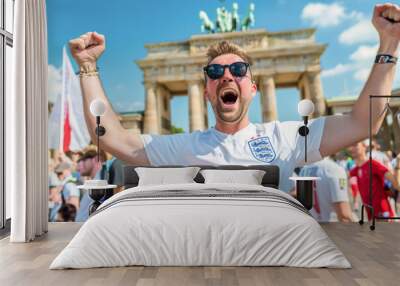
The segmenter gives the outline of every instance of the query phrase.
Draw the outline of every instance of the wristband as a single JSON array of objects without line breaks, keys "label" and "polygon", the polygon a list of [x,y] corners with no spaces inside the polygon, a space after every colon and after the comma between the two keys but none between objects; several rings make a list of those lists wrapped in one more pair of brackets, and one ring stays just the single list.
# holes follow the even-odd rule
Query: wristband
[{"label": "wristband", "polygon": [[375,63],[380,64],[392,63],[395,64],[397,63],[398,58],[388,54],[378,54],[375,59]]},{"label": "wristband", "polygon": [[79,77],[93,76],[97,76],[99,73],[99,68],[97,67],[94,69],[87,69],[81,66],[79,72],[76,72],[77,75],[79,75]]}]

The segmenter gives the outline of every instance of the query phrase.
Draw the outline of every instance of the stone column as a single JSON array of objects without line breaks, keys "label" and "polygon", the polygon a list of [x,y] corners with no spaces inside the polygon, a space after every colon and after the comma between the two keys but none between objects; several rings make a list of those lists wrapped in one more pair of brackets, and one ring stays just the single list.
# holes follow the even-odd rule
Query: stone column
[{"label": "stone column", "polygon": [[156,84],[154,83],[145,83],[146,95],[145,103],[144,122],[144,133],[147,134],[159,134],[159,121],[157,111],[158,110],[157,105]]},{"label": "stone column", "polygon": [[277,111],[275,86],[275,82],[273,76],[261,76],[259,85],[260,91],[260,96],[262,111],[262,116],[263,122],[269,122],[277,119]]},{"label": "stone column", "polygon": [[156,111],[157,118],[157,122],[158,134],[163,134],[162,116],[163,114],[163,88],[161,85],[157,85],[155,89],[156,100],[157,112]]},{"label": "stone column", "polygon": [[164,99],[166,102],[166,110],[164,111],[165,115],[165,117],[168,121],[168,126],[165,127],[168,129],[168,134],[171,133],[171,124],[172,126],[171,119],[171,102],[172,96],[169,90],[165,90],[165,99]]},{"label": "stone column", "polygon": [[157,103],[157,111],[159,131],[160,134],[169,134],[170,132],[171,125],[170,120],[170,95],[169,90],[167,90],[165,86],[164,86],[160,84],[157,87],[156,91]]},{"label": "stone column", "polygon": [[189,106],[189,122],[190,132],[198,130],[204,130],[204,102],[203,95],[201,92],[201,81],[192,81],[188,83]]},{"label": "stone column", "polygon": [[324,97],[323,95],[322,84],[320,77],[320,72],[307,72],[306,76],[308,81],[308,86],[309,90],[310,98],[313,102],[315,106],[315,110],[313,116],[311,117],[318,117],[326,114],[326,107]]},{"label": "stone column", "polygon": [[301,78],[298,83],[298,88],[300,92],[300,95],[301,99],[310,99],[310,93],[309,82],[307,76],[304,74]]},{"label": "stone column", "polygon": [[205,86],[204,85],[204,81],[202,81],[199,86],[200,93],[202,100],[202,113],[204,117],[203,122],[203,130],[207,129],[208,127],[208,117],[207,102],[204,96],[204,90]]}]

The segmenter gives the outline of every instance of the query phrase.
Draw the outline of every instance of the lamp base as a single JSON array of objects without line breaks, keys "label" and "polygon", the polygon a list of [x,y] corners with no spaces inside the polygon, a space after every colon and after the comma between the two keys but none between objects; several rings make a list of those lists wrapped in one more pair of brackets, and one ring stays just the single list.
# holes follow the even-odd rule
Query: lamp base
[{"label": "lamp base", "polygon": [[311,210],[313,207],[313,201],[314,181],[321,179],[318,177],[291,177],[288,179],[295,181],[296,181],[296,197],[299,202],[308,210]]},{"label": "lamp base", "polygon": [[309,180],[299,180],[297,181],[296,182],[296,192],[297,200],[301,202],[306,209],[308,210],[312,209],[313,205],[313,181]]},{"label": "lamp base", "polygon": [[96,211],[97,209],[101,204],[101,203],[109,198],[113,195],[113,191],[114,187],[110,188],[92,189],[88,189],[88,193],[89,195],[94,201],[89,208],[89,215],[90,215]]},{"label": "lamp base", "polygon": [[101,203],[101,201],[105,195],[107,189],[88,189],[88,193],[90,197],[91,198],[92,198],[94,202],[92,204],[89,209],[89,215],[90,215],[97,210]]}]

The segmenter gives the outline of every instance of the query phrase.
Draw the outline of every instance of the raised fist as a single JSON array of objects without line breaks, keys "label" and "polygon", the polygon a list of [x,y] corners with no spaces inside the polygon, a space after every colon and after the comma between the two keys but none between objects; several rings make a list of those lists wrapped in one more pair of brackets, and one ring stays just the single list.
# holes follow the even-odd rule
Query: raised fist
[{"label": "raised fist", "polygon": [[385,4],[379,4],[375,6],[373,15],[372,22],[375,27],[380,35],[381,41],[387,38],[393,39],[400,40],[400,6],[393,4],[387,3]]},{"label": "raised fist", "polygon": [[83,66],[87,64],[91,65],[95,65],[97,60],[104,51],[105,49],[105,37],[97,32],[89,32],[82,35],[78,38],[73,39],[69,41],[69,45],[71,53],[74,58],[79,66]]}]

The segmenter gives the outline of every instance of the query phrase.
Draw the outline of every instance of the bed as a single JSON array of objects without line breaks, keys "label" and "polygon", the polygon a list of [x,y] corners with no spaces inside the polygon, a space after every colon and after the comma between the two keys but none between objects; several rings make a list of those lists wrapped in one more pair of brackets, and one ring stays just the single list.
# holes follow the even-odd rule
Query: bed
[{"label": "bed", "polygon": [[303,206],[298,201],[278,189],[279,181],[279,170],[277,166],[199,166],[201,170],[210,169],[236,170],[249,169],[265,170],[261,185],[222,183],[204,183],[204,179],[199,172],[192,183],[148,185],[140,186],[138,175],[134,166],[126,166],[124,170],[125,190],[113,196],[103,203],[82,227],[72,240],[50,265],[50,269],[110,267],[137,265],[152,266],[272,266],[350,268],[350,263]]}]

